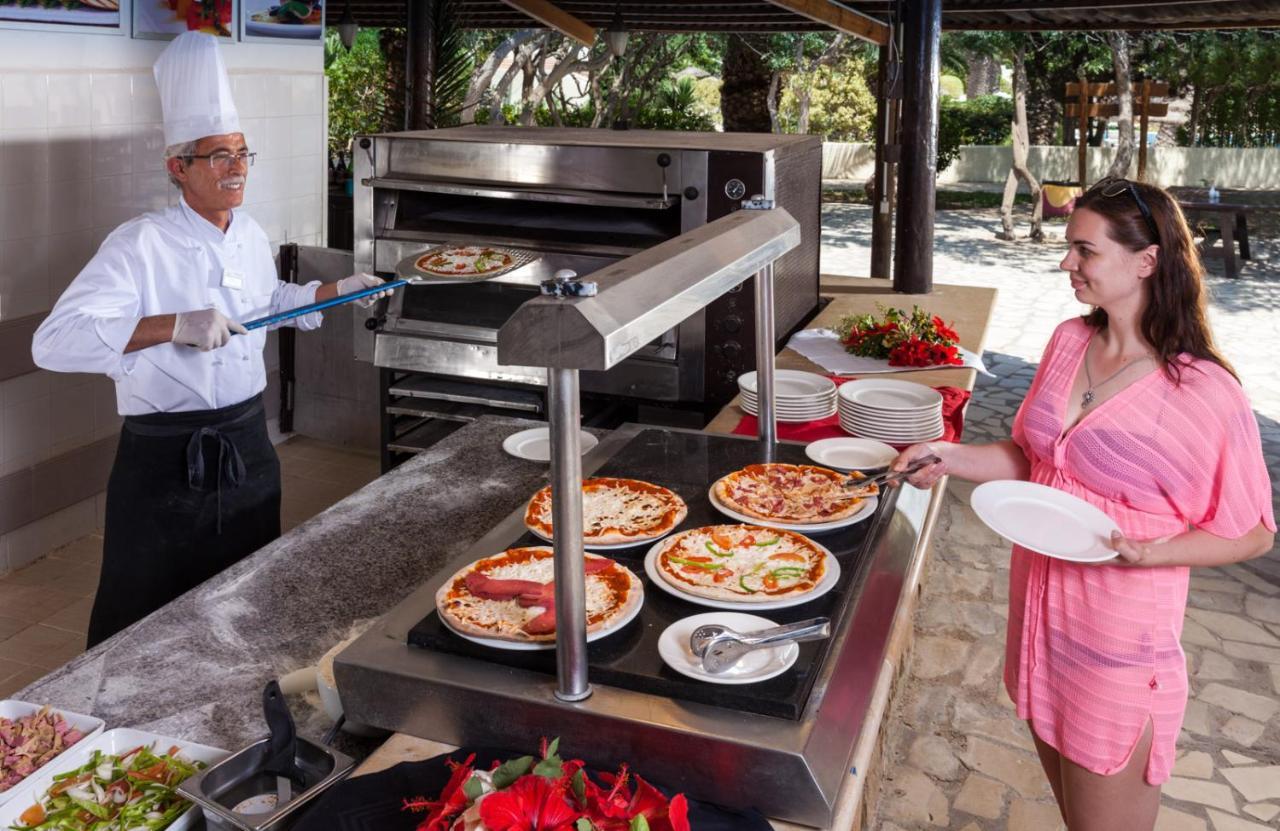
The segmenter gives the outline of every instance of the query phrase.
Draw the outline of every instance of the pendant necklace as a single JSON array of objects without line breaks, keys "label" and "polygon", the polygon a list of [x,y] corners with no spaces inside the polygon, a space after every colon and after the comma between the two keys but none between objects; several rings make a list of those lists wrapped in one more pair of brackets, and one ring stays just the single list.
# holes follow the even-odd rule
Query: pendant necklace
[{"label": "pendant necklace", "polygon": [[[1114,373],[1096,384],[1092,380],[1088,364],[1089,360],[1088,350],[1092,344],[1092,340],[1087,347],[1083,362],[1086,375],[1087,387],[1081,397],[1081,410],[1085,409],[1092,404],[1096,397],[1095,390],[1109,382],[1129,368],[1137,364],[1137,359],[1128,362]],[[1144,355],[1140,359],[1147,359],[1150,357]]]}]

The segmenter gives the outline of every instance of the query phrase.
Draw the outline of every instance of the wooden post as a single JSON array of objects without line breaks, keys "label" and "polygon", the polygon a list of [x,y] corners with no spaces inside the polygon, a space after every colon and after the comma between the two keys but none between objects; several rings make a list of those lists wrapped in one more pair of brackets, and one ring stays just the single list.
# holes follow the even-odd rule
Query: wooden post
[{"label": "wooden post", "polygon": [[1080,79],[1078,142],[1078,184],[1082,189],[1088,187],[1087,176],[1087,149],[1089,120],[1088,115],[1089,94],[1087,79],[1081,74]]},{"label": "wooden post", "polygon": [[[895,200],[895,179],[897,152],[897,119],[899,96],[896,86],[888,76],[891,69],[888,44],[879,48],[878,76],[881,82],[878,92],[876,127],[875,162],[873,174],[872,231],[870,277],[886,279],[892,277],[893,257],[893,207]],[[896,37],[897,33],[891,31],[890,38]]]},{"label": "wooden post", "polygon": [[437,59],[436,48],[436,36],[433,30],[435,0],[407,0],[407,30],[406,69],[409,97],[407,117],[409,130],[435,129],[436,125],[432,92],[434,85]]},{"label": "wooden post", "polygon": [[932,289],[938,134],[941,19],[941,0],[905,0],[903,8],[903,34],[904,76],[901,127],[901,163],[899,169],[899,203],[895,238],[894,291],[917,294],[929,293]]},{"label": "wooden post", "polygon": [[1144,78],[1141,87],[1140,114],[1139,145],[1137,180],[1145,182],[1146,174],[1148,121],[1150,112],[1151,84],[1150,80]]}]

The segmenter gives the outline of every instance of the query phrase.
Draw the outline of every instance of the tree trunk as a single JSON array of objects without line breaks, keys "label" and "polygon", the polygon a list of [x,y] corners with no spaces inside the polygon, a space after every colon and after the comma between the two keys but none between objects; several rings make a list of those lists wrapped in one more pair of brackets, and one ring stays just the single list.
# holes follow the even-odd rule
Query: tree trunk
[{"label": "tree trunk", "polygon": [[721,110],[725,132],[770,132],[772,124],[769,113],[768,100],[772,73],[762,55],[767,46],[767,35],[730,35],[722,67]]},{"label": "tree trunk", "polygon": [[806,84],[803,88],[797,92],[797,106],[798,110],[797,123],[797,133],[804,135],[809,133],[809,127],[811,104],[811,88]]},{"label": "tree trunk", "polygon": [[779,103],[782,77],[783,73],[779,71],[774,71],[771,77],[767,101],[770,120],[770,132],[778,133],[783,132],[779,123]]},{"label": "tree trunk", "polygon": [[1129,36],[1125,31],[1114,31],[1107,33],[1113,56],[1118,100],[1119,104],[1117,149],[1108,173],[1109,176],[1127,178],[1133,160],[1135,148],[1134,137],[1133,98],[1131,82]]},{"label": "tree trunk", "polygon": [[460,117],[461,124],[474,124],[476,112],[485,93],[492,85],[494,77],[504,60],[522,44],[537,34],[538,30],[526,29],[515,32],[504,40],[486,59],[477,69],[473,75]]},{"label": "tree trunk", "polygon": [[1197,85],[1193,87],[1193,96],[1191,110],[1188,125],[1188,146],[1196,147],[1199,139],[1199,121],[1201,116],[1203,104],[1202,85]]},{"label": "tree trunk", "polygon": [[384,115],[382,129],[388,132],[397,132],[407,128],[407,106],[406,39],[406,29],[382,28],[379,33],[379,46],[386,59],[385,81],[387,90],[387,103]]},{"label": "tree trunk", "polygon": [[1013,86],[1015,107],[1012,128],[1012,167],[1006,179],[1001,208],[1002,231],[996,235],[1000,239],[1012,241],[1016,239],[1012,214],[1016,195],[1018,178],[1027,183],[1031,194],[1033,210],[1029,239],[1036,242],[1043,242],[1041,185],[1028,168],[1029,136],[1026,101],[1027,97],[1027,77],[1025,59],[1026,47],[1019,47],[1014,60]]},{"label": "tree trunk", "polygon": [[999,61],[989,55],[983,54],[969,53],[967,57],[967,69],[965,90],[966,96],[970,100],[975,98],[998,93],[1001,74],[1001,67]]},{"label": "tree trunk", "polygon": [[586,59],[576,58],[585,49],[574,45],[566,54],[558,56],[558,61],[550,74],[535,87],[525,98],[522,109],[522,122],[533,123],[534,114],[539,104],[547,100],[550,106],[550,93],[557,88],[566,77],[577,71],[597,72],[606,67],[613,59],[612,54],[605,48],[598,55],[591,57],[588,50]]}]

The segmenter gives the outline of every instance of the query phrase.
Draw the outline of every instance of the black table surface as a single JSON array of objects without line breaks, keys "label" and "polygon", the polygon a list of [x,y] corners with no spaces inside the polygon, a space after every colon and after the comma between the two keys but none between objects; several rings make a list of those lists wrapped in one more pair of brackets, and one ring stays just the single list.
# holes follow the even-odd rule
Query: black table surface
[{"label": "black table surface", "polygon": [[[649,544],[631,548],[598,552],[619,561],[637,575],[645,587],[644,605],[637,618],[621,629],[588,645],[589,674],[593,682],[684,700],[788,719],[801,717],[831,641],[802,643],[795,666],[773,679],[746,685],[725,685],[703,682],[672,671],[661,659],[657,643],[662,632],[676,620],[714,610],[680,598],[651,583],[642,566]],[[650,429],[641,431],[593,475],[641,479],[673,489],[686,501],[690,512],[678,530],[735,522],[714,509],[707,495],[711,484],[727,473],[761,460],[759,443],[734,437]],[[896,496],[896,488],[884,494],[874,514],[848,527],[809,535],[832,552],[842,569],[835,588],[822,596],[786,609],[753,612],[781,624],[822,616],[831,618],[834,631],[850,609],[850,599],[862,579],[871,545]],[[414,646],[552,675],[556,672],[554,650],[532,652],[494,649],[462,638],[447,628],[433,611],[411,630],[407,640]],[[809,463],[800,445],[778,445],[775,462]],[[547,544],[527,532],[511,541],[511,546]]]}]

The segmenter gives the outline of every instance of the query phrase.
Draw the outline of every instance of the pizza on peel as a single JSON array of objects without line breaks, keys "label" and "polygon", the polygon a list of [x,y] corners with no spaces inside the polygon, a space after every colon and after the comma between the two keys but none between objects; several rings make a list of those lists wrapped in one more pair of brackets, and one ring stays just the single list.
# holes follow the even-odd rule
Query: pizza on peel
[{"label": "pizza on peel", "polygon": [[471,277],[482,277],[508,268],[514,260],[511,254],[491,248],[478,246],[462,246],[435,250],[418,258],[414,266],[421,272],[435,276],[464,278]]}]

